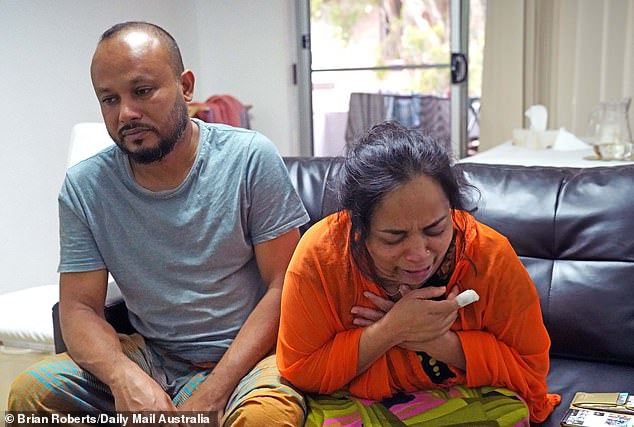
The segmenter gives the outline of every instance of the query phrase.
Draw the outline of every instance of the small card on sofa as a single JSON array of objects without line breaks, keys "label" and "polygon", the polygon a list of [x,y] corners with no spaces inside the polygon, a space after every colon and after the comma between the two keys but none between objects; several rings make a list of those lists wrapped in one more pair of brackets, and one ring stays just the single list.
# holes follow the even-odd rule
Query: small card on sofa
[{"label": "small card on sofa", "polygon": [[575,395],[566,414],[560,424],[564,427],[598,427],[611,426],[634,427],[634,396],[626,392],[617,393],[598,393],[578,392]]}]

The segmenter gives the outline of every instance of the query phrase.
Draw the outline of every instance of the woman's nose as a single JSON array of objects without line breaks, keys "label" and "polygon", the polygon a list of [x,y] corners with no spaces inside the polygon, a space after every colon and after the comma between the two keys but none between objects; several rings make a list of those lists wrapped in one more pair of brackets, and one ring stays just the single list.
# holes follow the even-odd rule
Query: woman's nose
[{"label": "woman's nose", "polygon": [[427,258],[431,252],[428,243],[427,239],[423,236],[416,236],[411,238],[409,243],[406,248],[406,252],[405,256],[407,260],[415,262],[423,260]]}]

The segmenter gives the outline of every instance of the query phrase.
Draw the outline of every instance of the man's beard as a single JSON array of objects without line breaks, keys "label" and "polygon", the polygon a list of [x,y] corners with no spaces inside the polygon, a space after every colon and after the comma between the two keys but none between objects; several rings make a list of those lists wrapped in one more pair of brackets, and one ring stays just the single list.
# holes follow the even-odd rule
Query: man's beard
[{"label": "man's beard", "polygon": [[[166,136],[162,138],[158,129],[152,126],[140,123],[134,123],[123,126],[118,132],[117,137],[113,139],[119,148],[134,162],[140,164],[148,164],[162,159],[173,150],[177,143],[183,135],[186,129],[189,118],[187,112],[187,107],[185,103],[176,103],[173,107],[169,117],[168,129],[172,131]],[[134,151],[130,150],[125,146],[123,132],[138,128],[145,129],[154,133],[160,137],[157,147],[150,148],[146,148]]]}]

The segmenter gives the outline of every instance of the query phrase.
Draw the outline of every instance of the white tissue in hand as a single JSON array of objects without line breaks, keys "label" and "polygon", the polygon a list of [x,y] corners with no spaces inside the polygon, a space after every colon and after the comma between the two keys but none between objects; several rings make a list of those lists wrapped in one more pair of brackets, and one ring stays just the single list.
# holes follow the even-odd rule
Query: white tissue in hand
[{"label": "white tissue in hand", "polygon": [[456,300],[459,306],[459,307],[463,307],[474,302],[479,300],[479,296],[474,290],[470,289],[468,289],[456,296]]}]

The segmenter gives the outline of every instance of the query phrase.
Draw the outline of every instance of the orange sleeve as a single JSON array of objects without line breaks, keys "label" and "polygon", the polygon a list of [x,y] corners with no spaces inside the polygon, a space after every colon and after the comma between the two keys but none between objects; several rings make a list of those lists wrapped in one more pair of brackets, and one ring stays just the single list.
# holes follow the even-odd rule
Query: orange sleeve
[{"label": "orange sleeve", "polygon": [[[364,328],[344,328],[341,317],[334,313],[327,297],[318,289],[308,284],[305,277],[301,277],[291,272],[287,272],[283,293],[280,326],[277,348],[277,363],[281,374],[294,385],[305,391],[323,394],[329,394],[337,390],[347,389],[358,397],[380,400],[394,393],[394,377],[399,378],[398,382],[411,391],[421,387],[417,378],[411,378],[412,365],[420,365],[413,353],[397,347],[391,349],[377,360],[361,374],[357,374],[359,340]],[[337,286],[345,286],[345,282],[338,282]]]},{"label": "orange sleeve", "polygon": [[[479,324],[470,324],[469,319],[463,319],[462,330],[457,332],[462,344],[466,360],[466,385],[472,387],[488,385],[504,386],[517,392],[526,399],[530,412],[531,420],[535,422],[544,421],[560,401],[560,396],[547,394],[546,376],[549,369],[549,357],[550,339],[543,323],[538,294],[534,285],[526,270],[506,239],[500,236],[493,239],[496,245],[482,245],[479,252],[488,254],[482,257],[489,260],[490,264],[476,262],[477,272],[473,282],[480,283],[482,287],[475,290],[485,297],[486,303],[480,316]],[[469,281],[465,279],[464,286],[469,288]]]},{"label": "orange sleeve", "polygon": [[277,362],[281,374],[293,384],[305,391],[327,394],[342,388],[355,377],[358,360],[358,345],[362,329],[342,330],[337,324],[336,318],[331,311],[323,292],[307,283],[306,279],[291,272],[287,272],[283,292],[280,325],[277,348]]},{"label": "orange sleeve", "polygon": [[348,389],[357,396],[374,399],[384,398],[394,392],[394,377],[398,378],[397,383],[406,385],[410,389],[416,389],[410,374],[416,364],[421,372],[420,363],[404,349],[392,348],[362,373],[357,375],[359,340],[364,329],[353,325],[350,310],[356,304],[371,304],[362,295],[364,285],[359,272],[352,264],[347,252],[347,229],[334,218],[330,217],[325,221],[315,224],[302,238],[293,256],[286,274],[282,296],[280,325],[277,347],[277,363],[281,374],[292,383],[304,391],[328,394],[340,389]]},{"label": "orange sleeve", "polygon": [[345,387],[356,375],[358,359],[358,347],[362,329],[346,327],[342,314],[348,312],[356,300],[356,284],[350,279],[350,264],[347,257],[347,237],[346,218],[334,214],[317,223],[303,235],[289,264],[285,278],[282,295],[280,324],[277,347],[277,361],[281,374],[293,384],[306,391],[326,394]]}]

